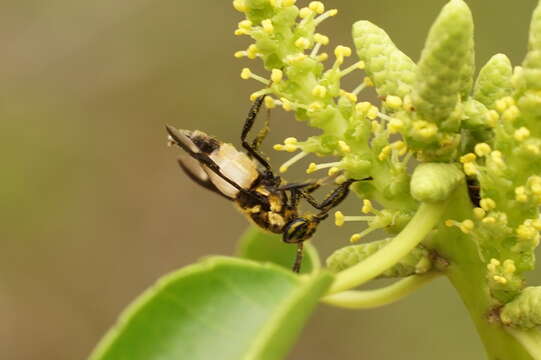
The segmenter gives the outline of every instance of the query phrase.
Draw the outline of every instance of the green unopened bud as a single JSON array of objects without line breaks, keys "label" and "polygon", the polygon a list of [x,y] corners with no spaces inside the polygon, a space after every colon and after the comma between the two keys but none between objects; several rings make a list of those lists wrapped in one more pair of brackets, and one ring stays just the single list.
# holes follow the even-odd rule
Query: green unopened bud
[{"label": "green unopened bud", "polygon": [[541,325],[541,287],[530,287],[523,289],[520,295],[503,307],[500,314],[500,318],[503,323],[514,327],[525,328],[533,328]]},{"label": "green unopened bud", "polygon": [[497,54],[492,57],[480,71],[474,87],[474,98],[485,105],[488,109],[495,109],[495,102],[499,99],[512,95],[512,86],[511,81],[513,69],[509,58],[503,54]]},{"label": "green unopened bud", "polygon": [[416,167],[411,180],[411,193],[414,199],[423,202],[438,202],[446,200],[456,188],[460,184],[464,181],[464,175],[456,165],[443,163],[422,163]]}]

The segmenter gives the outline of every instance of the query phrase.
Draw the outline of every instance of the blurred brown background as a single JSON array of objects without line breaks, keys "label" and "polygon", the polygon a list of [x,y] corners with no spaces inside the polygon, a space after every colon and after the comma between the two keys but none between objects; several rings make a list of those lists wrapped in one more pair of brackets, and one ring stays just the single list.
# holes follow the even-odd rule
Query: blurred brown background
[{"label": "blurred brown background", "polygon": [[[6,0],[0,1],[0,157],[2,165],[0,184],[0,359],[83,360],[125,305],[164,273],[191,263],[208,254],[230,254],[246,222],[229,203],[197,186],[179,172],[174,160],[177,153],[165,146],[164,124],[203,129],[220,138],[238,143],[239,129],[249,105],[248,94],[258,88],[256,83],[239,80],[239,71],[249,61],[233,59],[233,51],[246,47],[249,40],[231,35],[241,15],[233,10],[229,1],[143,0],[118,1]],[[320,306],[289,359],[446,359],[481,360],[482,348],[459,298],[442,279],[396,305],[376,310],[355,312]],[[368,19],[385,28],[400,48],[417,61],[428,28],[446,0],[426,1],[367,0],[363,1],[328,0],[326,5],[340,9],[339,16],[326,23],[321,31],[330,34],[333,44],[351,45],[350,26],[355,20]],[[478,69],[493,53],[504,52],[518,65],[525,51],[529,19],[536,0],[508,1],[470,0],[476,23],[477,59]],[[304,137],[308,130],[291,119],[291,115],[276,110],[267,149],[287,136]],[[330,221],[321,226],[316,243],[324,255],[347,242],[348,235],[358,229],[352,225],[337,230]],[[289,175],[290,179],[301,178],[303,165]],[[357,209],[359,204],[351,197],[344,208]],[[271,154],[276,167],[284,158],[283,154]]]}]

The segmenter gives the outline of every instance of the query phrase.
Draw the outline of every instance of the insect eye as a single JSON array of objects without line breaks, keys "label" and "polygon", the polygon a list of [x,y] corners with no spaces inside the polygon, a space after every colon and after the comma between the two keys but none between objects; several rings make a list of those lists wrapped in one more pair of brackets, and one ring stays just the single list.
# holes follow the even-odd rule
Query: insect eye
[{"label": "insect eye", "polygon": [[287,243],[297,243],[302,242],[306,240],[311,237],[315,230],[315,222],[309,220],[304,218],[297,218],[286,225],[286,228],[283,234],[283,241]]}]

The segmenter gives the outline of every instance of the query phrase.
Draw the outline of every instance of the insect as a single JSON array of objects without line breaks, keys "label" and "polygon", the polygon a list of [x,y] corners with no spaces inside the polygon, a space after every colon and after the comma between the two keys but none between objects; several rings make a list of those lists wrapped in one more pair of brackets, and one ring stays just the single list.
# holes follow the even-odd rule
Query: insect
[{"label": "insect", "polygon": [[[246,119],[241,135],[242,145],[246,153],[237,150],[233,145],[225,143],[198,130],[193,131],[178,129],[166,125],[170,143],[183,149],[187,155],[178,160],[179,165],[194,182],[236,203],[239,209],[252,221],[261,228],[272,233],[281,234],[284,242],[298,245],[292,271],[300,272],[303,254],[303,242],[312,237],[319,223],[327,217],[330,210],[344,200],[348,194],[350,185],[358,180],[350,179],[337,186],[323,201],[319,202],[310,194],[322,185],[324,181],[315,181],[287,184],[281,177],[274,174],[268,162],[259,151],[259,147],[268,132],[268,121],[252,143],[247,141],[248,134],[252,128],[264,98],[260,97],[253,104]],[[300,214],[298,207],[301,199],[305,199],[313,207],[319,211],[315,214]]]}]

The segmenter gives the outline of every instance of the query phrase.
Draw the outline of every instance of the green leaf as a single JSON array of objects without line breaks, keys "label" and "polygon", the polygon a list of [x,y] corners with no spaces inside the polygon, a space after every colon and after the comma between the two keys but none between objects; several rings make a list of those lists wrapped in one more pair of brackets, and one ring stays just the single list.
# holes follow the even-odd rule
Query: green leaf
[{"label": "green leaf", "polygon": [[134,301],[124,312],[117,323],[100,342],[89,360],[176,360],[180,359],[201,360],[266,360],[283,359],[313,309],[332,281],[330,273],[319,273],[308,276],[300,276],[272,264],[264,265],[241,259],[214,257],[166,275]]},{"label": "green leaf", "polygon": [[[287,244],[283,242],[280,235],[263,232],[255,227],[250,227],[241,238],[238,245],[237,254],[240,257],[261,262],[269,262],[291,269],[295,259],[296,253],[296,246],[292,244]],[[304,256],[301,269],[301,273],[310,273],[320,268],[320,259],[317,250],[308,242],[304,242]]]}]

